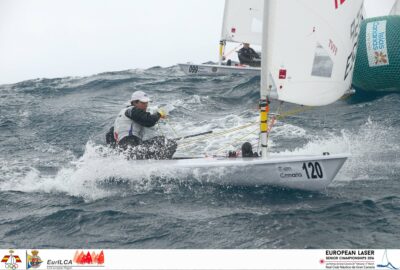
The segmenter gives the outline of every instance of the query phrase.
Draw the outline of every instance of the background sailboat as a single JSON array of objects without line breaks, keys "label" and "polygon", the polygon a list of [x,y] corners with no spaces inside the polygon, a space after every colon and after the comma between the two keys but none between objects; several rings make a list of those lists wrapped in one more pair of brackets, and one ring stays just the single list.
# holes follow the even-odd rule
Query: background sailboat
[{"label": "background sailboat", "polygon": [[190,63],[186,64],[179,64],[180,68],[188,75],[203,75],[230,74],[234,73],[258,75],[260,74],[260,68],[247,66],[235,66],[233,63],[230,67],[222,62],[231,57],[237,52],[234,49],[227,53],[230,55],[225,55],[226,42],[229,42],[238,44],[245,43],[249,43],[253,45],[261,45],[262,33],[263,0],[250,0],[246,1],[240,0],[226,0],[225,4],[220,43],[219,58],[217,65],[211,64],[194,64]]},{"label": "background sailboat", "polygon": [[393,8],[388,16],[369,18],[364,21],[361,26],[359,42],[359,46],[357,54],[353,82],[354,87],[359,90],[379,92],[386,91],[400,91],[400,4],[399,0],[394,3]]}]

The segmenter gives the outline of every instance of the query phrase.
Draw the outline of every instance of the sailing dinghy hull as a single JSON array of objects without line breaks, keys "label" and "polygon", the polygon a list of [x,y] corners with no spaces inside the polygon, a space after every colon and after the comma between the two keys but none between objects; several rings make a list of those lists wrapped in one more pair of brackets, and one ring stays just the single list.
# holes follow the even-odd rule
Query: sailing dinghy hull
[{"label": "sailing dinghy hull", "polygon": [[238,74],[247,75],[260,76],[261,68],[246,66],[229,66],[221,65],[199,64],[194,64],[188,63],[190,64],[178,64],[182,71],[187,75],[198,75],[202,76],[207,75],[223,75]]},{"label": "sailing dinghy hull", "polygon": [[201,158],[169,160],[134,160],[135,166],[139,166],[143,169],[149,168],[149,170],[156,168],[164,172],[167,171],[173,175],[183,175],[192,176],[202,181],[225,185],[250,186],[264,186],[269,185],[288,188],[315,191],[319,191],[325,189],[333,180],[339,170],[347,159],[348,155],[321,155],[319,156],[311,155],[309,156],[271,156],[266,159],[258,158]]}]

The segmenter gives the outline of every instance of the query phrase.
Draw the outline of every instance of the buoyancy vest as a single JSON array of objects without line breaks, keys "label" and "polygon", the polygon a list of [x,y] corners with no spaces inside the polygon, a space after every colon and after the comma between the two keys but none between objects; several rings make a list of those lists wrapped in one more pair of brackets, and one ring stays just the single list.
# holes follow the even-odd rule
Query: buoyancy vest
[{"label": "buoyancy vest", "polygon": [[121,110],[116,119],[114,125],[114,137],[117,142],[117,143],[127,136],[133,136],[131,135],[138,137],[142,141],[145,129],[145,128],[126,116],[125,113],[130,107]]}]

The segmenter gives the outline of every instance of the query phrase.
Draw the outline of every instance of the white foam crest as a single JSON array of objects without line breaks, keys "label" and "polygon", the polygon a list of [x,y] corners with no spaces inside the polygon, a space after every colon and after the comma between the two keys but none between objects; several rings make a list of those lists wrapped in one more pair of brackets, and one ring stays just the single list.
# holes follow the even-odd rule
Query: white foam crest
[{"label": "white foam crest", "polygon": [[345,164],[337,178],[347,181],[352,180],[380,180],[393,179],[393,176],[396,176],[400,170],[400,157],[399,153],[400,147],[399,141],[400,137],[399,131],[381,122],[376,122],[370,119],[356,132],[348,131],[347,130],[343,132],[343,137],[349,141],[350,152],[352,155]]},{"label": "white foam crest", "polygon": [[344,136],[338,136],[334,134],[326,134],[324,137],[318,136],[313,137],[311,141],[310,141],[305,145],[301,147],[290,150],[280,151],[279,154],[286,155],[294,154],[299,155],[319,155],[325,152],[328,152],[332,154],[344,153],[348,153],[350,152],[348,139]]},{"label": "white foam crest", "polygon": [[[145,70],[139,69],[133,69],[129,70],[119,71],[114,72],[110,72],[95,74],[90,76],[84,77],[74,76],[76,77],[68,77],[60,78],[57,82],[56,88],[60,89],[65,88],[74,88],[82,86],[98,80],[106,80],[115,81],[123,79],[135,78],[139,74],[143,74]],[[43,79],[40,79],[40,84]]]},{"label": "white foam crest", "polygon": [[64,168],[59,171],[56,176],[43,176],[36,168],[29,168],[28,172],[18,175],[14,170],[12,173],[15,177],[2,183],[1,190],[13,191],[32,192],[59,193],[58,192],[69,194],[69,195],[83,197],[87,199],[94,199],[104,197],[106,192],[99,190],[89,182],[84,182],[84,177],[78,172],[80,171],[73,168]]},{"label": "white foam crest", "polygon": [[[156,168],[150,161],[148,164],[144,163],[140,166],[134,166],[131,160],[127,160],[124,155],[119,155],[115,151],[105,147],[88,142],[83,156],[77,160],[72,162],[70,166],[62,168],[56,175],[51,177],[41,175],[39,171],[33,168],[21,178],[3,183],[1,190],[11,190],[29,192],[64,193],[73,196],[81,197],[87,200],[93,200],[116,195],[121,195],[125,192],[137,193],[146,192],[156,187],[161,187],[166,192],[168,192],[168,181],[162,182],[166,179],[180,179],[187,178],[184,171],[180,171],[178,175],[176,171],[167,164],[159,164]],[[108,187],[114,183],[117,185],[121,183],[129,187],[129,190],[119,188],[113,189]],[[188,170],[188,175],[191,174]]]},{"label": "white foam crest", "polygon": [[201,96],[197,95],[193,94],[195,95],[190,95],[189,97],[182,99],[177,99],[171,100],[170,99],[169,104],[171,104],[175,107],[180,107],[186,109],[184,110],[189,110],[191,109],[193,105],[200,105],[204,103],[206,103],[209,98],[208,96]]},{"label": "white foam crest", "polygon": [[306,136],[307,133],[305,129],[300,127],[296,126],[286,123],[279,123],[279,122],[273,126],[271,133],[271,137],[280,137],[291,138],[293,139]]},{"label": "white foam crest", "polygon": [[384,123],[378,122],[369,119],[366,123],[358,129],[347,130],[343,130],[340,136],[336,134],[330,133],[313,137],[310,142],[300,148],[292,149],[278,153],[284,155],[298,154],[303,155],[321,154],[324,152],[328,152],[332,154],[343,153],[349,153],[350,156],[336,178],[337,181],[368,180],[384,180],[385,177],[390,179],[400,171],[399,153],[400,147],[399,141],[400,137],[398,130],[388,127]]}]

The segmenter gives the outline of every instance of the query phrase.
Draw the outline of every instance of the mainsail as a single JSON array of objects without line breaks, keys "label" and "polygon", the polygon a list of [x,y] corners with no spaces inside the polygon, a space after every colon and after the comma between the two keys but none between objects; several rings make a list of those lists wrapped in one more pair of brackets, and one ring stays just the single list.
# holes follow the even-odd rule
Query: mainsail
[{"label": "mainsail", "polygon": [[225,3],[224,18],[222,28],[221,40],[226,41],[241,43],[245,42],[257,45],[261,45],[262,33],[263,0],[226,0]]},{"label": "mainsail", "polygon": [[322,106],[338,100],[351,86],[351,82],[359,32],[359,27],[362,20],[363,6],[363,0],[338,0],[332,1],[310,0],[266,0],[265,4],[264,27],[267,32],[263,34],[262,47],[263,45],[262,56],[263,54],[261,97],[274,95],[279,100],[297,104],[312,106]]},{"label": "mainsail", "polygon": [[390,13],[390,15],[400,15],[400,0],[397,0],[394,4],[392,9]]}]

